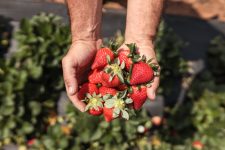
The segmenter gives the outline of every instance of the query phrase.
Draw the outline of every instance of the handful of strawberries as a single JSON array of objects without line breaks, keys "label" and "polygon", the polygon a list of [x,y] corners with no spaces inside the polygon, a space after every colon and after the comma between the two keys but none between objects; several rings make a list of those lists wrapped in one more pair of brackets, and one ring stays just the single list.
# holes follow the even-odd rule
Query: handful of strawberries
[{"label": "handful of strawberries", "polygon": [[106,121],[109,122],[116,118],[121,117],[129,120],[129,110],[139,110],[147,99],[147,88],[153,80],[155,75],[157,75],[158,71],[158,65],[151,63],[151,59],[147,61],[145,56],[140,56],[136,50],[136,47],[134,43],[126,45],[130,48],[126,50],[122,49],[115,51],[111,48],[105,47],[98,50],[91,68],[92,69],[88,76],[88,82],[83,84],[80,88],[78,94],[78,98],[82,100],[87,104],[85,110],[89,112],[90,115],[99,116],[103,114]]}]

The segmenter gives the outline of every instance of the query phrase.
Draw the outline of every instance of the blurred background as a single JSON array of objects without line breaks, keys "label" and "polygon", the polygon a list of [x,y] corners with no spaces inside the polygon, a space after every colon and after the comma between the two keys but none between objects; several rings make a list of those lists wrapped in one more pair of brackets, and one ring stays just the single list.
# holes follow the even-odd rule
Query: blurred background
[{"label": "blurred background", "polygon": [[[156,101],[147,101],[143,109],[128,121],[116,120],[111,123],[106,123],[102,117],[91,117],[87,114],[78,112],[68,100],[66,96],[62,76],[61,60],[70,43],[70,31],[66,5],[63,0],[0,0],[0,149],[7,150],[103,150],[211,150],[225,150],[225,144],[225,25],[225,0],[166,0],[165,8],[155,42],[158,60],[162,68],[161,77],[161,83]],[[126,18],[126,1],[112,0],[104,0],[102,33],[105,42],[113,38],[119,43],[123,43],[123,36]]]}]

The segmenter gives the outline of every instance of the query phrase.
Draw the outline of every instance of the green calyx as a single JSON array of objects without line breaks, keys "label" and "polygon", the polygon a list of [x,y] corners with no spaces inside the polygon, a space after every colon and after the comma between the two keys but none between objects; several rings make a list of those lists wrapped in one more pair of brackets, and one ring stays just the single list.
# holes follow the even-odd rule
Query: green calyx
[{"label": "green calyx", "polygon": [[159,71],[160,66],[156,63],[152,63],[152,60],[154,60],[154,58],[151,58],[151,59],[143,61],[144,62],[148,64],[153,70],[154,72],[154,76],[159,76],[160,74],[160,69]]},{"label": "green calyx", "polygon": [[134,53],[135,55],[136,53],[136,44],[134,43],[129,43],[131,44],[126,44],[126,46],[130,49],[130,53],[128,57],[132,57]]},{"label": "green calyx", "polygon": [[111,82],[113,80],[114,76],[118,76],[118,77],[123,84],[124,82],[124,78],[122,70],[125,68],[125,64],[123,61],[120,66],[120,62],[119,59],[115,59],[114,63],[107,66],[104,71],[110,75],[109,82]]},{"label": "green calyx", "polygon": [[134,101],[132,99],[128,98],[126,98],[126,95],[127,91],[123,91],[112,97],[105,102],[105,106],[108,108],[114,108],[113,113],[113,117],[115,118],[119,116],[121,114],[123,118],[127,119],[127,120],[129,119],[129,115],[127,111],[126,105],[130,104]]},{"label": "green calyx", "polygon": [[97,95],[95,94],[97,93],[92,94],[92,95],[88,93],[86,96],[85,100],[83,101],[87,102],[87,106],[85,107],[85,111],[86,111],[93,108],[96,110],[100,110],[99,109],[100,106],[102,109],[103,105],[103,102],[102,104],[103,100],[101,97],[101,94]]},{"label": "green calyx", "polygon": [[109,41],[108,47],[115,53],[118,48],[119,48],[119,44],[115,42],[111,41]]},{"label": "green calyx", "polygon": [[140,56],[141,55],[137,54],[137,48],[135,43],[129,43],[131,44],[127,44],[125,45],[129,48],[130,52],[128,56],[130,58],[132,58],[132,62],[135,63],[140,61]]}]

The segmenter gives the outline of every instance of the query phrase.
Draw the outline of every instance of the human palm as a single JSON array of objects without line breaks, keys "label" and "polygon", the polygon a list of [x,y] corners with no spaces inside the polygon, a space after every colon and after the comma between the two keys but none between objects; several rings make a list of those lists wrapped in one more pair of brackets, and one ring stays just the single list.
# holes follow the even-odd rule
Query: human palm
[{"label": "human palm", "polygon": [[[141,43],[143,42],[136,42],[137,50],[140,54],[141,56],[144,55],[145,55],[147,59],[152,59],[152,63],[158,64],[153,44],[149,42]],[[153,82],[152,82],[150,87],[147,88],[147,94],[149,99],[154,100],[156,95],[157,87],[158,89],[160,79],[159,78],[158,76],[155,76]],[[126,43],[122,45],[119,49],[127,49],[129,48],[125,45],[131,42],[124,42]]]},{"label": "human palm", "polygon": [[83,82],[87,79],[87,75],[97,50],[98,46],[97,42],[93,41],[79,41],[81,42],[76,42],[72,44],[68,52],[62,61],[63,69],[63,74],[67,92],[68,96],[73,103],[79,110],[84,111],[85,105],[84,103],[77,98],[78,84],[82,83]]}]

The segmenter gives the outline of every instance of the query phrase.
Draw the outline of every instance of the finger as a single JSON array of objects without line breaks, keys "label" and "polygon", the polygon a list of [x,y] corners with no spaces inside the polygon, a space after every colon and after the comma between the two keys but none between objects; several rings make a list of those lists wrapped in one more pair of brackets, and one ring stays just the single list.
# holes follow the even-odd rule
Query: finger
[{"label": "finger", "polygon": [[73,63],[72,60],[68,59],[69,58],[64,57],[62,61],[63,75],[66,88],[67,94],[72,96],[73,95],[77,92],[78,86],[76,78],[76,70],[74,66],[73,67]]},{"label": "finger", "polygon": [[85,110],[85,105],[86,107],[85,103],[78,99],[77,94],[73,95],[71,96],[70,94],[69,96],[68,94],[69,98],[75,107],[82,112],[86,111]]},{"label": "finger", "polygon": [[79,109],[80,111],[84,112],[85,108],[85,104],[81,101],[78,99],[77,94],[78,89],[78,85],[76,77],[76,67],[74,67],[73,62],[69,59],[64,57],[63,62],[62,60],[63,71],[63,75],[66,88],[67,94],[69,98],[75,107]]},{"label": "finger", "polygon": [[149,88],[147,88],[147,94],[149,99],[154,100],[156,96],[157,89],[159,85],[160,80],[158,76],[154,77],[154,78],[153,82]]}]

